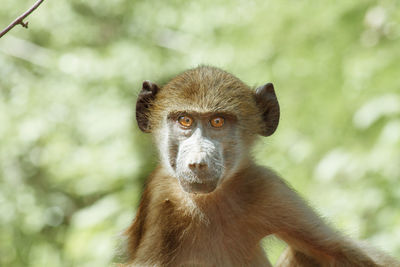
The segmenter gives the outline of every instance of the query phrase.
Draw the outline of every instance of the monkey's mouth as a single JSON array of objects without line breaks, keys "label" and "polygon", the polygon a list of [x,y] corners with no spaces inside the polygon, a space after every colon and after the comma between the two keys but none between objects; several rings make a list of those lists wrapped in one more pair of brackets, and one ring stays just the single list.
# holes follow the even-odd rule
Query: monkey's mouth
[{"label": "monkey's mouth", "polygon": [[190,182],[185,180],[179,179],[180,184],[183,190],[188,193],[193,193],[204,194],[213,192],[217,186],[217,180],[210,181],[210,180],[202,182]]}]

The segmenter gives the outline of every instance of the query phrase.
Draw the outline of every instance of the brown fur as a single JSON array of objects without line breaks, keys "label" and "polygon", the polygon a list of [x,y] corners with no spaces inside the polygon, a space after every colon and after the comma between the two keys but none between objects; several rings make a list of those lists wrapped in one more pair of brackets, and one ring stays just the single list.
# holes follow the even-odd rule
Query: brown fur
[{"label": "brown fur", "polygon": [[[234,116],[233,124],[239,129],[239,136],[228,136],[224,141],[225,161],[231,161],[233,142],[242,142],[244,156],[235,172],[221,182],[213,192],[205,194],[185,192],[166,166],[161,163],[151,175],[141,201],[135,220],[127,231],[128,239],[129,266],[271,266],[260,244],[260,240],[269,234],[274,234],[289,244],[290,248],[284,253],[279,261],[278,266],[383,266],[390,262],[395,267],[397,262],[380,253],[373,253],[349,240],[325,224],[320,218],[285,182],[269,169],[255,165],[247,154],[257,135],[269,135],[275,131],[279,117],[279,109],[272,85],[267,85],[259,91],[263,99],[259,100],[257,93],[231,74],[215,68],[203,66],[180,74],[161,89],[146,81],[138,101],[138,126],[145,132],[153,132],[156,143],[164,133],[167,117],[177,112],[186,111],[205,115],[211,113],[226,113]],[[169,151],[162,152],[174,158],[178,149],[176,141],[165,146]]]},{"label": "brown fur", "polygon": [[[129,250],[132,266],[187,266],[193,264],[201,266],[270,266],[260,247],[259,242],[264,236],[275,233],[295,248],[285,255],[285,260],[281,259],[277,266],[382,266],[379,260],[374,261],[349,241],[323,224],[295,194],[270,170],[254,166],[242,170],[236,176],[222,184],[216,191],[206,195],[199,194],[190,198],[180,188],[175,178],[168,175],[161,167],[152,174],[153,178],[148,185],[134,223],[127,232],[131,246]],[[145,210],[149,211],[147,216],[141,216]],[[384,255],[378,255],[377,259],[387,257]],[[393,263],[397,261],[385,261]]]},{"label": "brown fur", "polygon": [[[190,200],[181,189],[175,178],[169,176],[161,169],[157,169],[153,175],[157,179],[152,179],[148,186],[147,190],[154,192],[150,199],[150,204],[153,208],[145,218],[144,221],[136,219],[128,232],[130,243],[136,244],[137,240],[135,233],[142,237],[146,235],[138,232],[144,229],[143,225],[151,225],[153,230],[150,239],[144,238],[139,246],[129,248],[133,262],[139,266],[178,266],[187,264],[202,263],[206,266],[231,266],[235,263],[239,266],[249,266],[250,261],[260,259],[265,260],[263,253],[258,243],[265,234],[261,214],[251,214],[254,209],[263,198],[263,192],[259,188],[263,186],[261,180],[256,180],[252,183],[247,183],[243,176],[237,175],[238,179],[233,179],[223,184],[220,188],[206,196],[202,195],[193,196]],[[217,244],[219,248],[219,260],[207,259],[207,255],[216,253],[213,248]],[[249,215],[254,217],[253,221],[247,219]],[[142,256],[144,261],[135,261]],[[197,262],[190,261],[193,257]],[[142,209],[143,200],[139,209]],[[238,261],[233,261],[236,257]]]},{"label": "brown fur", "polygon": [[302,267],[300,266],[317,267],[321,265],[318,262],[302,253],[298,251],[288,248],[282,254],[279,259],[277,263],[277,266],[282,267]]},{"label": "brown fur", "polygon": [[238,115],[238,125],[242,130],[244,134],[250,137],[255,136],[261,129],[262,125],[260,112],[256,105],[256,100],[251,92],[251,88],[233,75],[219,69],[205,66],[203,66],[185,72],[174,78],[163,87],[157,95],[151,110],[150,121],[155,129],[160,128],[161,118],[163,118],[170,112],[174,110],[182,111],[187,110],[202,112],[225,113]]},{"label": "brown fur", "polygon": [[[359,241],[354,246],[367,255],[372,259],[373,259],[374,263],[363,261],[356,253],[354,259],[347,259],[348,256],[344,254],[337,256],[335,260],[327,261],[318,261],[302,252],[291,247],[288,247],[282,254],[279,258],[276,264],[277,267],[300,267],[305,266],[309,267],[320,266],[361,266],[359,267],[368,266],[400,267],[400,263],[396,260],[390,257],[377,249],[370,246]],[[349,240],[348,242],[353,242]]]}]

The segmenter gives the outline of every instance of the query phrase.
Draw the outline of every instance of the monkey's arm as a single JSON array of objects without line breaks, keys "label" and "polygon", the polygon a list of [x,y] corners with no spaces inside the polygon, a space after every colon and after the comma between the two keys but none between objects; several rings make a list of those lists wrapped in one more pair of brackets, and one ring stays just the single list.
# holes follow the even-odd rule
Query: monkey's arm
[{"label": "monkey's arm", "polygon": [[[278,260],[275,266],[278,267],[317,267],[322,265],[313,258],[289,246],[281,255]],[[358,247],[371,258],[373,259],[375,265],[380,266],[387,266],[400,267],[400,262],[385,253],[378,250],[368,245],[358,241],[357,244]],[[338,263],[334,263],[338,266],[342,266]]]},{"label": "monkey's arm", "polygon": [[322,266],[316,260],[309,256],[305,255],[305,254],[290,247],[289,247],[284,250],[284,251],[280,256],[278,260],[275,265],[277,267],[317,267]]},{"label": "monkey's arm", "polygon": [[271,228],[271,232],[283,240],[295,251],[301,252],[300,254],[296,253],[297,255],[304,254],[306,259],[308,256],[323,264],[321,266],[379,266],[361,249],[354,243],[326,224],[307,204],[302,198],[292,190],[276,175],[273,174],[268,177],[268,183],[267,187],[265,216],[268,222],[267,225]]}]

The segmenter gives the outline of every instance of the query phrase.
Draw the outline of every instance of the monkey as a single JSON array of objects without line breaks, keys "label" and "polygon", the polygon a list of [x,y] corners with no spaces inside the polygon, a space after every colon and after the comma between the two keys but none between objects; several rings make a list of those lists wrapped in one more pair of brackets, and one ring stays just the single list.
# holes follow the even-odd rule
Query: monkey
[{"label": "monkey", "polygon": [[272,266],[260,242],[265,236],[274,235],[286,242],[290,247],[283,254],[277,266],[384,266],[369,253],[324,222],[302,198],[281,178],[271,169],[257,165],[252,158],[251,149],[260,136],[270,136],[276,131],[280,116],[280,109],[273,83],[268,83],[255,89],[250,87],[233,75],[216,67],[200,66],[179,74],[162,87],[150,81],[144,81],[136,103],[136,118],[139,129],[145,133],[151,133],[159,154],[160,162],[147,180],[134,221],[126,231],[128,259],[125,266]]}]

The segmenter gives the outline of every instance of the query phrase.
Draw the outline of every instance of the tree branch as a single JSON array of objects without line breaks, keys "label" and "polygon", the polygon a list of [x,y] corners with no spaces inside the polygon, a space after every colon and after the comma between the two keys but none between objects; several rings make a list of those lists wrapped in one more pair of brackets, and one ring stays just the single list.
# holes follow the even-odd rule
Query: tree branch
[{"label": "tree branch", "polygon": [[0,38],[4,35],[14,27],[19,24],[23,26],[24,28],[28,28],[28,22],[25,23],[23,20],[35,10],[44,0],[38,0],[31,8],[17,18],[8,26],[2,31],[0,33]]}]

